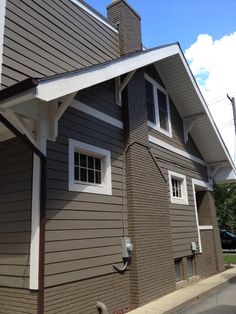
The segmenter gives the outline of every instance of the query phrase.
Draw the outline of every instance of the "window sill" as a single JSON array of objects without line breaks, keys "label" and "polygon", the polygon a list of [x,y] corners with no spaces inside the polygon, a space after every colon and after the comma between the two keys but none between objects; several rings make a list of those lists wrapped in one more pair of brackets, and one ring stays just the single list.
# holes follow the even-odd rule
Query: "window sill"
[{"label": "window sill", "polygon": [[174,204],[189,205],[188,200],[184,199],[179,199],[171,198],[171,203]]},{"label": "window sill", "polygon": [[155,124],[151,123],[153,122],[148,121],[148,126],[153,129],[171,138],[172,138],[172,133],[171,129],[170,131],[167,131],[159,127]]},{"label": "window sill", "polygon": [[79,192],[90,193],[105,195],[112,195],[112,190],[111,186],[106,187],[102,186],[86,185],[87,184],[71,183],[70,181],[69,186],[69,191]]}]

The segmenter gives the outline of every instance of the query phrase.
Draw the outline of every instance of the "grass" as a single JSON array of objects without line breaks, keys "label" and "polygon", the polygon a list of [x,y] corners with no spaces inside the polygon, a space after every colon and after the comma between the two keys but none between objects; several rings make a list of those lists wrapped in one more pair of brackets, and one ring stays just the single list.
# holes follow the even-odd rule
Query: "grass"
[{"label": "grass", "polygon": [[236,264],[236,254],[223,254],[224,258],[224,262],[227,264]]}]

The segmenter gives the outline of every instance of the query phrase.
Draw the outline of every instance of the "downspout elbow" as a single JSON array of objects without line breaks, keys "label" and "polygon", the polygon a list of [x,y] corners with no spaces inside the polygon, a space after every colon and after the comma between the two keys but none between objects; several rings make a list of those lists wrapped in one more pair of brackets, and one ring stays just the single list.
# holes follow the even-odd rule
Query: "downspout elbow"
[{"label": "downspout elbow", "polygon": [[108,310],[105,304],[99,301],[98,301],[96,305],[96,309],[97,308],[99,314],[109,314],[108,311]]}]

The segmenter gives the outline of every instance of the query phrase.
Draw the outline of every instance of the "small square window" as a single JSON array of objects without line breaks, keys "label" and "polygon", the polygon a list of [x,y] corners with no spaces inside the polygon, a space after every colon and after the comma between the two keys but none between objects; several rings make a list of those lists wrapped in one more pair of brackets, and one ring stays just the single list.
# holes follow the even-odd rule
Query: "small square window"
[{"label": "small square window", "polygon": [[171,203],[182,204],[188,205],[188,196],[187,191],[186,176],[183,175],[175,172],[169,171],[169,179],[170,195]]},{"label": "small square window", "polygon": [[101,148],[77,141],[70,139],[69,142],[69,190],[74,191],[103,194],[111,194],[111,156],[110,151]]}]

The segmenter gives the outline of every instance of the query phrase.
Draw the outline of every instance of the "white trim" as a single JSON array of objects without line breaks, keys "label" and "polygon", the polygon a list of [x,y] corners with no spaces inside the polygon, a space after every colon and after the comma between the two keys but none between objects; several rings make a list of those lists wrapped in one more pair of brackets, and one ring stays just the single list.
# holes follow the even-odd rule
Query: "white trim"
[{"label": "white trim", "polygon": [[106,20],[106,19],[101,17],[100,15],[95,13],[94,11],[90,9],[85,5],[79,1],[77,0],[71,0],[71,2],[72,2],[81,8],[92,16],[94,17],[102,23],[112,30],[116,33],[118,33],[118,30],[114,27],[107,21]]},{"label": "white trim", "polygon": [[[192,178],[192,186],[194,202],[195,214],[196,221],[197,227],[198,236],[199,246],[199,252],[202,253],[202,244],[200,230],[209,230],[214,228],[212,226],[206,225],[199,225],[198,213],[197,208],[196,193],[195,186],[200,186],[206,189],[207,190],[212,190],[212,186],[209,183],[198,179]],[[211,226],[212,228],[210,228]]]},{"label": "white trim", "polygon": [[30,254],[30,268],[29,289],[34,290],[38,290],[39,265],[39,253],[40,231],[40,226],[39,228],[40,222],[40,174],[41,170],[40,159],[37,155],[34,154],[33,159],[33,166],[32,189],[32,201],[31,224],[31,231]]},{"label": "white trim", "polygon": [[[112,188],[111,165],[111,152],[107,150],[85,143],[73,139],[69,139],[69,157],[68,155],[69,163],[68,161],[69,169],[69,191],[73,191],[91,193],[101,194],[112,195]],[[75,182],[74,177],[74,153],[77,148],[79,151],[83,151],[86,153],[93,153],[94,155],[102,158],[102,173],[103,171],[102,184],[100,185],[92,185],[88,183],[83,184]]]},{"label": "white trim", "polygon": [[112,125],[121,129],[123,129],[123,122],[119,121],[119,120],[112,117],[93,108],[79,101],[74,99],[71,105],[71,107],[77,110],[92,116],[107,123]]},{"label": "white trim", "polygon": [[206,165],[205,161],[186,152],[171,145],[157,138],[150,135],[149,134],[148,138],[150,142],[160,146],[179,155],[180,155],[193,161],[203,165],[206,166]]},{"label": "white trim", "polygon": [[6,4],[6,0],[0,0],[0,85],[1,83],[2,72],[3,56],[3,49],[4,37],[5,19]]},{"label": "white trim", "polygon": [[193,180],[195,179],[192,179],[192,184],[193,196],[194,202],[195,216],[197,228],[198,240],[199,249],[199,253],[202,253],[202,244],[200,232],[199,226],[199,222],[197,208],[196,194],[194,181]]},{"label": "white trim", "polygon": [[192,177],[192,182],[194,185],[203,187],[207,190],[210,191],[214,190],[213,189],[212,185],[208,182],[201,180],[193,178]]},{"label": "white trim", "polygon": [[[189,205],[188,200],[188,194],[187,189],[186,176],[182,174],[173,171],[169,171],[168,169],[169,185],[170,193],[170,197],[171,203],[178,204],[180,204]],[[181,182],[181,187],[182,197],[180,198],[173,197],[172,190],[172,178],[176,178],[178,181],[179,179],[183,182]]]},{"label": "white trim", "polygon": [[[149,75],[145,73],[144,76],[145,80],[152,84],[153,88],[154,103],[155,109],[155,118],[156,122],[155,124],[150,121],[148,121],[148,126],[149,126],[158,131],[172,138],[172,133],[171,116],[170,111],[169,96],[165,88],[164,88],[156,81],[152,79]],[[157,90],[160,90],[166,97],[167,110],[168,126],[168,130],[161,128],[160,124],[159,107],[158,98],[158,94]]]},{"label": "white trim", "polygon": [[199,230],[213,230],[213,226],[211,225],[199,225]]}]

